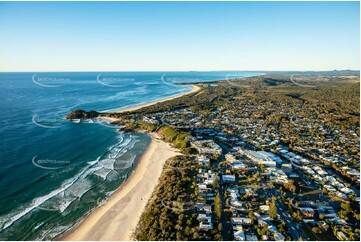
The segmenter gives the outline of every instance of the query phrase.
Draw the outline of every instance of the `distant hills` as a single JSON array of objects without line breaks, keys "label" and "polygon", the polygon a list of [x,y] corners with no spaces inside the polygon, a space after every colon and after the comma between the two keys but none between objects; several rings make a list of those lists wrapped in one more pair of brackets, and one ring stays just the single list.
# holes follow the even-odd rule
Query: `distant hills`
[{"label": "distant hills", "polygon": [[338,76],[350,76],[348,75],[355,76],[360,76],[360,71],[358,70],[352,70],[346,69],[348,70],[340,70],[322,71],[265,71],[266,73],[271,74],[290,74],[290,75],[294,74],[311,75],[322,75],[329,76],[327,75]]}]

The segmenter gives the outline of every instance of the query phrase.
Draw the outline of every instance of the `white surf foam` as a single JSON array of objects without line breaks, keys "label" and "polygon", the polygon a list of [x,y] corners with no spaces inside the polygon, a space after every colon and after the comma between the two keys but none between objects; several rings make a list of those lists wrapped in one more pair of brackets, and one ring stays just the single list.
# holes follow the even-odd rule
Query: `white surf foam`
[{"label": "white surf foam", "polygon": [[[0,217],[0,226],[5,229],[12,225],[15,222],[36,209],[53,210],[59,210],[60,212],[64,212],[74,200],[80,198],[88,191],[92,188],[91,182],[87,177],[92,174],[102,178],[104,182],[112,171],[118,174],[114,169],[114,164],[118,158],[134,147],[134,146],[139,140],[135,139],[131,136],[125,138],[121,134],[119,142],[109,148],[108,154],[105,154],[104,158],[99,157],[93,161],[87,162],[88,165],[80,172],[72,178],[69,179],[64,182],[61,187],[43,196],[38,197],[32,200],[25,208],[21,208],[16,211]],[[128,161],[124,161],[128,169],[134,161],[136,157],[134,154]]]}]

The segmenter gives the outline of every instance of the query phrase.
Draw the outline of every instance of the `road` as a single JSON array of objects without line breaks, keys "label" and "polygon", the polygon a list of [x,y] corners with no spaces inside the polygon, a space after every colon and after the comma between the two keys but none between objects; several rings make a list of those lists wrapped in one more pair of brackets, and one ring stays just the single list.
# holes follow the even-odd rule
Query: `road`
[{"label": "road", "polygon": [[[302,240],[306,240],[307,237],[303,232],[298,223],[294,222],[292,218],[289,214],[288,212],[288,208],[284,205],[280,199],[276,199],[276,203],[278,211],[281,217],[281,219],[285,221],[289,229],[288,231],[290,234],[293,240],[299,240],[300,237]],[[272,190],[265,191],[266,196],[271,200],[272,196],[279,197],[280,195],[274,187]]]},{"label": "road", "polygon": [[222,234],[223,240],[228,241],[230,240],[229,230],[227,222],[227,218],[225,212],[224,213],[225,205],[225,200],[224,196],[222,192],[222,185],[220,185],[218,189],[218,193],[219,193],[222,205],[221,216],[222,230]]}]

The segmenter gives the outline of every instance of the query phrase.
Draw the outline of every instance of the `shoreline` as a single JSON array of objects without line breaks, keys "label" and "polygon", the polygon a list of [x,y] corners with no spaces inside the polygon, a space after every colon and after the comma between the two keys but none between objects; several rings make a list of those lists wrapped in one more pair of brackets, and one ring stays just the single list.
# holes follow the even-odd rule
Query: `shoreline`
[{"label": "shoreline", "polygon": [[[190,94],[198,92],[201,88],[195,84],[191,84],[189,85],[193,88],[191,90],[184,93],[179,94],[163,99],[155,101],[149,102],[150,103],[139,104],[135,106],[127,107],[116,110],[108,113],[121,113],[135,111],[142,108],[154,105],[158,103],[165,102],[171,100]],[[110,122],[114,122],[119,120],[119,118],[118,118],[103,116],[100,114],[101,115],[97,118],[108,120]]]},{"label": "shoreline", "polygon": [[195,84],[188,84],[193,88],[191,90],[186,92],[175,95],[164,99],[159,100],[146,103],[137,105],[135,106],[123,108],[113,111],[115,113],[121,113],[126,112],[135,111],[144,107],[152,106],[152,105],[163,102],[175,99],[183,96],[186,95],[194,93],[200,90],[201,88]]},{"label": "shoreline", "polygon": [[150,133],[152,140],[147,150],[141,157],[132,174],[122,186],[108,198],[108,200],[88,214],[79,223],[59,237],[55,240],[74,240],[78,241],[85,240],[130,240],[142,214],[157,184],[162,172],[165,161],[174,156],[180,155],[179,151],[171,147],[169,143],[162,141],[156,133]]},{"label": "shoreline", "polygon": [[[161,140],[156,133],[149,133],[152,139],[146,151],[141,157],[132,173],[126,181],[102,204],[91,211],[81,220],[66,232],[58,236],[53,240],[63,241],[76,240],[74,241],[91,240],[131,240],[139,220],[145,209],[158,183],[158,180],[163,170],[164,163],[170,158],[182,154],[176,149],[171,147],[169,143]],[[112,112],[120,113],[133,111],[163,102],[178,98],[182,96],[194,93],[202,89],[193,83],[189,85],[193,88],[189,91],[163,99],[130,107],[122,108]],[[118,118],[99,116],[99,118],[113,122],[118,120]]]}]

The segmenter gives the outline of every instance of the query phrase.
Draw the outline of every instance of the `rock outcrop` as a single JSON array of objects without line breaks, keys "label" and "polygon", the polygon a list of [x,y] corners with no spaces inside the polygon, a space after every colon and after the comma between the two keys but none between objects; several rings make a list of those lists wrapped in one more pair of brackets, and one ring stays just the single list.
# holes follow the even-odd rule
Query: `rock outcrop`
[{"label": "rock outcrop", "polygon": [[100,113],[96,111],[87,111],[89,112],[82,110],[72,110],[66,117],[66,119],[89,119],[98,117],[101,113]]}]

